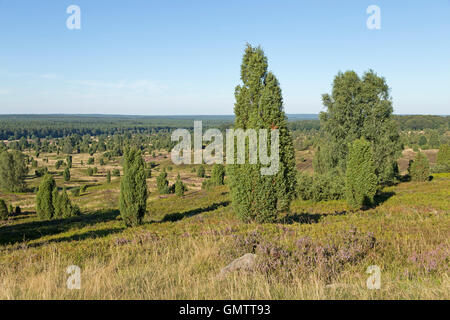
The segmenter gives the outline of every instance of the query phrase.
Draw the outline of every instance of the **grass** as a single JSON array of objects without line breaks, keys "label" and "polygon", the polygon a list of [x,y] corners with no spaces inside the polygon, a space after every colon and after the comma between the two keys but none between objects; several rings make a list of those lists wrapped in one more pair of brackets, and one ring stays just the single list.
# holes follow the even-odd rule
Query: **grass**
[{"label": "grass", "polygon": [[[290,213],[271,224],[244,224],[234,215],[227,186],[219,187],[206,191],[200,189],[201,179],[196,177],[189,166],[175,169],[168,174],[173,179],[180,169],[182,178],[196,182],[184,197],[160,196],[152,188],[148,201],[148,211],[143,226],[125,229],[117,210],[119,182],[114,176],[111,184],[106,184],[100,170],[96,181],[84,177],[76,154],[74,160],[73,181],[66,183],[75,186],[89,184],[87,192],[72,200],[81,206],[84,214],[78,217],[48,221],[39,221],[34,212],[33,193],[15,194],[0,193],[0,197],[24,207],[25,211],[0,225],[0,299],[450,299],[449,267],[450,247],[450,174],[436,174],[431,181],[422,183],[406,182],[385,189],[376,206],[364,211],[349,211],[344,201],[313,202],[294,200]],[[333,276],[325,278],[318,270],[308,272],[299,267],[281,268],[269,273],[259,269],[251,273],[233,273],[224,278],[218,277],[220,270],[243,252],[236,239],[246,239],[256,231],[264,242],[294,251],[297,239],[308,237],[316,244],[343,243],[349,230],[355,228],[362,234],[372,232],[376,239],[375,246],[354,262],[343,264]],[[381,290],[370,290],[366,288],[367,269],[371,264],[381,267]],[[71,265],[78,265],[81,269],[81,290],[68,290],[66,268]],[[147,182],[154,187],[157,172],[153,170],[154,176]],[[38,184],[38,179],[33,179],[29,184]],[[61,187],[64,183],[60,178],[57,182]]]}]

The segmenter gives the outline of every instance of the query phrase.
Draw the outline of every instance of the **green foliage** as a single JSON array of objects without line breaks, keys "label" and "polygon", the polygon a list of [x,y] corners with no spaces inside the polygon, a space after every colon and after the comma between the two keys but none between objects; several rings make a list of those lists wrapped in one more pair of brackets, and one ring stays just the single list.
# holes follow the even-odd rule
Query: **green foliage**
[{"label": "green foliage", "polygon": [[87,175],[89,176],[93,176],[94,174],[94,169],[90,167],[88,168],[87,169]]},{"label": "green foliage", "polygon": [[7,219],[9,214],[8,211],[6,203],[3,199],[0,199],[0,218],[1,220],[5,220]]},{"label": "green foliage", "polygon": [[75,197],[81,196],[80,195],[80,189],[79,187],[75,187],[75,188],[70,189],[71,194]]},{"label": "green foliage", "polygon": [[270,130],[279,129],[279,171],[274,175],[263,176],[260,171],[262,164],[239,164],[227,165],[227,174],[229,178],[233,208],[243,221],[268,222],[276,220],[280,212],[287,211],[295,194],[296,184],[296,175],[293,143],[287,126],[287,122],[283,107],[282,95],[279,83],[275,76],[267,70],[268,64],[266,56],[261,48],[253,48],[248,44],[243,57],[241,68],[241,75],[242,85],[237,86],[235,92],[235,129],[265,129]]},{"label": "green foliage", "polygon": [[423,135],[421,135],[418,141],[419,146],[423,146],[427,144],[427,140],[425,136]]},{"label": "green foliage", "polygon": [[36,170],[35,169],[35,173],[36,177],[41,177],[48,173],[48,169],[47,167],[44,167],[40,168]]},{"label": "green foliage", "polygon": [[377,190],[377,177],[375,174],[375,169],[372,151],[370,143],[366,140],[362,138],[354,141],[350,147],[347,161],[346,180],[346,191],[345,193],[347,201],[350,207],[357,209],[366,206],[371,205]]},{"label": "green foliage", "polygon": [[146,211],[147,192],[147,188],[144,162],[141,155],[141,152],[135,148],[127,149],[124,156],[123,166],[124,174],[120,183],[120,197],[119,201],[120,205],[120,212],[123,220],[127,226],[135,226],[141,224]]},{"label": "green foliage", "polygon": [[65,182],[70,181],[71,177],[70,170],[67,166],[63,172],[63,176]]},{"label": "green foliage", "polygon": [[298,174],[297,191],[298,197],[303,200],[311,200],[315,202],[330,200],[336,200],[341,199],[344,195],[344,191],[345,181],[342,174],[334,170],[323,174],[316,174],[313,176],[301,173]]},{"label": "green foliage", "polygon": [[349,146],[356,139],[364,138],[369,141],[372,147],[378,183],[385,183],[395,181],[395,163],[400,154],[402,149],[398,127],[392,115],[393,109],[388,86],[384,78],[378,76],[372,71],[365,72],[361,79],[354,71],[348,71],[344,73],[338,73],[334,80],[332,94],[323,94],[323,103],[328,111],[320,113],[321,131],[322,137],[320,141],[314,161],[314,169],[316,173],[321,174],[337,168],[339,172],[345,173]]},{"label": "green foliage", "polygon": [[87,164],[90,165],[94,164],[94,159],[95,158],[91,157],[89,158],[88,159]]},{"label": "green foliage", "polygon": [[106,176],[106,181],[108,184],[111,183],[111,172],[112,171],[108,170]]},{"label": "green foliage", "polygon": [[25,179],[26,175],[28,172],[28,168],[26,165],[25,156],[19,151],[14,150],[10,152],[6,151],[0,153],[0,187],[10,192],[20,192],[26,189]]},{"label": "green foliage", "polygon": [[80,214],[80,210],[78,206],[73,206],[69,198],[65,188],[64,188],[62,192],[59,194],[56,188],[53,194],[53,198],[55,211],[54,217],[57,218],[67,218],[75,216]]},{"label": "green foliage", "polygon": [[39,190],[36,197],[36,210],[37,214],[40,219],[45,220],[51,219],[54,215],[55,210],[53,204],[53,193],[56,188],[56,184],[54,178],[50,174],[46,174],[43,178],[41,183],[39,187]]},{"label": "green foliage", "polygon": [[182,181],[179,172],[176,180],[174,190],[176,195],[179,196],[183,196],[186,189],[187,189],[185,185]]},{"label": "green foliage", "polygon": [[118,169],[113,169],[112,174],[112,175],[116,177],[120,177],[120,170]]},{"label": "green foliage", "polygon": [[205,169],[203,165],[202,165],[198,167],[197,173],[197,177],[201,177],[201,178],[205,177]]},{"label": "green foliage", "polygon": [[67,166],[68,168],[72,168],[72,156],[70,155],[66,157]]},{"label": "green foliage", "polygon": [[212,170],[211,176],[211,180],[214,185],[224,185],[225,169],[225,167],[221,164],[214,164]]},{"label": "green foliage", "polygon": [[439,149],[437,156],[437,164],[443,166],[447,168],[447,170],[450,170],[450,145],[448,144],[442,144]]},{"label": "green foliage", "polygon": [[21,210],[20,206],[16,206],[15,209],[15,214],[17,215],[21,214]]},{"label": "green foliage", "polygon": [[409,164],[408,172],[410,176],[412,181],[428,181],[430,176],[430,165],[428,159],[424,153],[420,152],[418,152],[414,160],[411,160]]},{"label": "green foliage", "polygon": [[169,184],[168,180],[167,179],[167,173],[164,168],[163,170],[157,178],[157,188],[159,193],[162,194],[166,194],[170,193]]},{"label": "green foliage", "polygon": [[62,160],[57,160],[55,163],[55,167],[58,171],[60,168],[64,163],[64,161]]}]

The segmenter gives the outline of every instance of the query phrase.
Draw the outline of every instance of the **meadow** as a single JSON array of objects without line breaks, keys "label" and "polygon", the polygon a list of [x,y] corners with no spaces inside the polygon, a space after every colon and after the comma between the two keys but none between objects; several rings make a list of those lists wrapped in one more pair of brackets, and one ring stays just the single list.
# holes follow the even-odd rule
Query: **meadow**
[{"label": "meadow", "polygon": [[[26,180],[29,191],[22,193],[0,192],[0,197],[23,210],[0,224],[0,299],[450,299],[449,263],[450,253],[450,174],[434,174],[430,182],[403,182],[387,187],[377,196],[375,205],[364,210],[350,210],[344,200],[318,202],[293,200],[290,212],[274,223],[244,223],[233,213],[228,185],[202,190],[200,183],[210,175],[210,167],[206,166],[206,178],[197,178],[195,165],[174,166],[167,151],[161,151],[153,155],[145,154],[144,159],[156,163],[148,180],[149,194],[144,225],[126,229],[118,211],[119,177],[112,177],[111,183],[106,182],[106,170],[121,169],[120,157],[99,166],[98,159],[102,155],[95,153],[95,165],[87,165],[88,154],[74,154],[70,181],[65,182],[55,166],[56,160],[66,158],[55,153],[41,154],[39,159],[48,158],[48,163],[39,160],[39,166],[46,166],[55,177],[58,187],[68,189],[72,202],[80,206],[83,215],[64,219],[43,221],[36,217],[34,189],[42,179],[31,174]],[[188,189],[184,196],[159,195],[156,189],[156,176],[166,167],[170,184],[180,174]],[[236,272],[219,277],[221,269],[247,252],[256,252],[258,259],[257,268],[250,272]],[[69,290],[65,284],[69,276],[65,271],[70,264],[81,267],[81,290]],[[381,288],[373,291],[367,288],[367,267],[377,265],[381,271]],[[298,170],[311,170],[312,149],[296,152]],[[70,195],[70,189],[84,185],[88,187],[78,196]],[[403,164],[413,151],[408,149],[399,161],[401,170],[405,171]],[[92,176],[85,174],[88,166],[98,166],[98,172]]]}]

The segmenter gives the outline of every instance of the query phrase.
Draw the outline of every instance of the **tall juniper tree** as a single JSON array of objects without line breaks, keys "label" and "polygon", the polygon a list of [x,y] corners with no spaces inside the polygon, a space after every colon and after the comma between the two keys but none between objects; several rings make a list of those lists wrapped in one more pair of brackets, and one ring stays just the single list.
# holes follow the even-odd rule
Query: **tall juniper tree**
[{"label": "tall juniper tree", "polygon": [[47,220],[52,218],[55,212],[53,202],[54,192],[56,189],[56,184],[54,178],[50,174],[46,174],[43,178],[38,191],[36,198],[36,209],[38,217],[43,220]]},{"label": "tall juniper tree", "polygon": [[346,171],[346,198],[349,206],[355,209],[371,205],[377,190],[377,177],[375,174],[375,169],[372,150],[369,142],[363,138],[354,141],[349,148],[349,152]]},{"label": "tall juniper tree", "polygon": [[[234,129],[267,129],[269,133],[273,129],[279,129],[279,171],[273,175],[261,175],[262,163],[252,164],[248,163],[227,165],[233,206],[239,216],[245,221],[267,222],[275,220],[280,212],[288,210],[290,203],[294,196],[296,184],[294,150],[291,136],[288,130],[286,118],[283,108],[283,102],[281,90],[278,80],[268,69],[268,62],[263,50],[259,47],[246,46],[241,67],[241,76],[242,84],[237,86],[235,92],[236,101],[234,110],[236,115]],[[248,152],[248,143],[245,151]]]},{"label": "tall juniper tree", "polygon": [[127,226],[135,226],[141,224],[141,223],[146,211],[147,189],[146,179],[144,162],[140,151],[135,148],[126,150],[123,163],[123,169],[124,173],[120,183],[120,212],[123,220]]}]

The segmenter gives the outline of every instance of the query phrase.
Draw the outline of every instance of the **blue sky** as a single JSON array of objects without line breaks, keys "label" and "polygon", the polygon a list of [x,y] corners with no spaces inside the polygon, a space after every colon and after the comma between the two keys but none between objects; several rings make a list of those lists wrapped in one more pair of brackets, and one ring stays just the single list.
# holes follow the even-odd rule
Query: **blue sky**
[{"label": "blue sky", "polygon": [[[183,114],[233,114],[234,88],[239,82],[240,63],[246,42],[262,46],[269,60],[269,66],[281,83],[287,113],[317,113],[322,111],[321,94],[330,92],[333,79],[337,72],[351,69],[361,73],[371,68],[386,78],[391,88],[395,114],[450,114],[450,0],[416,1],[343,0],[339,1],[232,0],[222,1],[178,0],[152,1],[56,0],[48,1],[0,0],[0,113],[94,113],[160,115]],[[370,30],[366,27],[367,7],[374,4],[381,8],[381,30]],[[66,26],[68,5],[78,5],[81,10],[81,30],[69,30]]]}]

